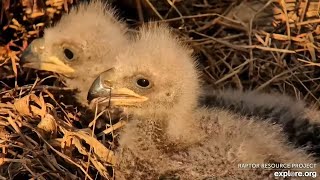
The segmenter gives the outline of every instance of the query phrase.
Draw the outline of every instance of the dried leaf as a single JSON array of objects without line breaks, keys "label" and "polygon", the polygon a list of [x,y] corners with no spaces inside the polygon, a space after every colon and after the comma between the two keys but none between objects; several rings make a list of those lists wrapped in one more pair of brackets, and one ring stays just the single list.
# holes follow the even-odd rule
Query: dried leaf
[{"label": "dried leaf", "polygon": [[65,133],[65,135],[61,144],[61,148],[70,147],[72,146],[70,145],[76,146],[80,153],[87,156],[89,155],[87,151],[83,146],[81,142],[83,140],[92,147],[92,152],[93,150],[94,155],[96,155],[99,160],[106,163],[115,164],[116,160],[115,157],[114,152],[105,147],[105,146],[94,137],[90,136],[88,132],[82,130],[78,130],[80,131],[72,132],[70,131]]},{"label": "dried leaf", "polygon": [[28,95],[23,97],[23,98],[15,100],[14,105],[15,108],[18,113],[23,116],[32,116],[39,115],[41,116],[43,112],[41,109],[33,105],[30,105],[30,101],[32,101],[34,102],[41,107],[41,103],[39,99],[36,95],[32,94],[30,94]]},{"label": "dried leaf", "polygon": [[90,161],[93,165],[99,172],[103,177],[108,178],[109,176],[108,171],[105,165],[100,162],[94,157],[89,159],[91,160]]},{"label": "dried leaf", "polygon": [[57,133],[57,125],[56,121],[52,115],[48,114],[46,114],[41,120],[37,126],[41,131],[40,131],[43,136],[48,137],[55,137],[55,136]]}]

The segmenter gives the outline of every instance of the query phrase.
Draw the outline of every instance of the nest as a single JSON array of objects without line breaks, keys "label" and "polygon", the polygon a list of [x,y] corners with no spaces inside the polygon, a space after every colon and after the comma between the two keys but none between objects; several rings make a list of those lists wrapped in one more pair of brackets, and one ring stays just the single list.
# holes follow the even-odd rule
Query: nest
[{"label": "nest", "polygon": [[[305,100],[311,105],[319,107],[319,78],[320,72],[318,67],[320,30],[319,21],[319,13],[320,1],[279,0],[275,1],[234,0],[214,1],[207,0],[201,1],[192,0],[166,1],[138,0],[134,1],[117,1],[113,3],[120,8],[120,12],[133,27],[151,19],[169,23],[194,50],[202,67],[203,79],[215,88],[219,89],[233,87],[241,89],[246,89],[282,92]],[[63,86],[58,76],[47,72],[39,72],[35,74],[30,74],[24,71],[19,64],[19,56],[32,40],[41,36],[45,26],[50,25],[59,20],[60,16],[78,2],[77,0],[21,0],[17,1],[3,0],[0,17],[1,26],[0,37],[0,148],[0,179],[7,179],[35,178],[44,179],[112,179],[112,166],[116,160],[112,150],[116,145],[113,132],[125,124],[120,122],[99,132],[95,131],[96,120],[99,115],[94,114],[90,117],[86,117],[89,112],[77,104],[74,99],[69,98],[72,94],[69,89]],[[85,117],[87,121],[81,121]]]}]

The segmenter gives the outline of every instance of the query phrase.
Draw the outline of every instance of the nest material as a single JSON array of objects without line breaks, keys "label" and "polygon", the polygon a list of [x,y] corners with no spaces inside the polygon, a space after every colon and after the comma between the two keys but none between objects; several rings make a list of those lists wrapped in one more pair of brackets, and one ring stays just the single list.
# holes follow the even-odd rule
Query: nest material
[{"label": "nest material", "polygon": [[[319,41],[320,37],[319,14],[320,1],[299,1],[289,0],[267,1],[244,1],[226,0],[222,1],[210,0],[198,1],[194,0],[164,1],[138,0],[134,1],[118,1],[114,3],[121,7],[120,12],[138,24],[149,19],[167,22],[194,48],[203,67],[203,78],[215,88],[234,87],[242,89],[249,89],[284,92],[306,100],[311,104],[319,105],[318,99],[319,93],[319,64],[317,60],[319,56]],[[40,72],[36,75],[31,75],[23,71],[19,64],[19,57],[21,53],[34,38],[40,37],[46,25],[50,25],[58,20],[62,13],[69,10],[70,6],[79,2],[70,0],[23,0],[17,1],[3,0],[0,17],[1,22],[0,41],[0,148],[0,179],[18,179],[25,178],[54,179],[92,179],[97,178],[108,179],[112,178],[112,172],[109,168],[116,160],[111,150],[114,146],[113,138],[109,141],[107,136],[114,136],[113,131],[124,125],[122,121],[98,133],[94,130],[97,117],[88,119],[89,125],[80,120],[87,112],[78,107],[73,99],[69,100],[64,96],[66,88],[59,85],[59,79],[50,73]]]}]

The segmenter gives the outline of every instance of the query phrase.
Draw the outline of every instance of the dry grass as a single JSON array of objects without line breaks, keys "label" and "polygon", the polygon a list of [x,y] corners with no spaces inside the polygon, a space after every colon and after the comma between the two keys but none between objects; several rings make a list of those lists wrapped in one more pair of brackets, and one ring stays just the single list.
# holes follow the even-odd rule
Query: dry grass
[{"label": "dry grass", "polygon": [[263,1],[231,1],[214,1],[203,1],[203,3],[196,1],[183,1],[169,5],[167,10],[161,11],[163,21],[169,22],[181,32],[181,34],[186,35],[187,40],[200,55],[200,59],[204,65],[205,78],[216,88],[228,87],[232,86],[242,89],[249,89],[269,91],[278,91],[290,94],[302,99],[306,99],[310,102],[319,104],[318,98],[319,92],[318,68],[320,28],[319,23],[319,14],[320,1],[308,1],[308,3],[293,0]]},{"label": "dry grass", "polygon": [[[265,1],[205,0],[201,1],[191,0],[178,1],[166,0],[161,1],[138,0],[134,1],[117,1],[124,12],[133,7],[137,7],[134,11],[126,15],[137,24],[150,18],[170,23],[196,51],[203,66],[203,78],[215,88],[234,87],[242,89],[248,89],[284,92],[305,100],[319,108],[319,84],[319,42],[320,36],[319,13],[320,1],[298,1],[291,0]],[[117,124],[104,130],[94,131],[97,118],[87,118],[89,125],[79,119],[89,113],[75,103],[68,88],[62,86],[58,76],[45,72],[40,72],[36,74],[25,73],[19,65],[19,57],[21,53],[33,39],[41,36],[43,28],[58,20],[62,12],[68,10],[72,4],[76,4],[77,0],[21,0],[17,1],[3,0],[0,17],[1,22],[0,41],[0,148],[0,179],[24,179],[28,178],[51,179],[100,179],[111,178],[112,171],[108,169],[115,160],[111,150],[115,145],[111,138],[105,135],[124,125],[121,121]]]}]

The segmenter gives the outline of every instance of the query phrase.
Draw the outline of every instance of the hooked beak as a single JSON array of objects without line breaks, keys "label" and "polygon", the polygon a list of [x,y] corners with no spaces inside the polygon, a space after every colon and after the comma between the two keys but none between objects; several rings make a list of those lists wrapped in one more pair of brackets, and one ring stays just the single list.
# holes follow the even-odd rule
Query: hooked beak
[{"label": "hooked beak", "polygon": [[101,99],[96,101],[100,104],[111,106],[135,106],[140,103],[144,102],[148,100],[148,98],[144,96],[142,96],[127,88],[113,88],[114,80],[115,69],[113,68],[112,68],[102,73],[96,78],[91,87],[88,93],[87,99],[90,103],[94,101],[92,100],[99,99]]},{"label": "hooked beak", "polygon": [[68,77],[72,75],[75,71],[75,70],[68,65],[64,63],[64,61],[59,58],[55,56],[43,56],[44,54],[45,49],[44,44],[44,40],[45,39],[41,38],[33,41],[22,54],[20,61],[23,67],[35,69],[40,70],[50,71],[62,74]]}]

